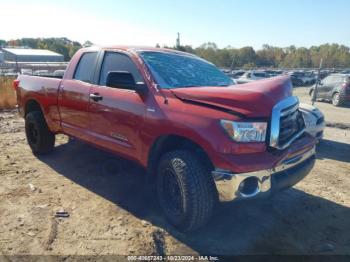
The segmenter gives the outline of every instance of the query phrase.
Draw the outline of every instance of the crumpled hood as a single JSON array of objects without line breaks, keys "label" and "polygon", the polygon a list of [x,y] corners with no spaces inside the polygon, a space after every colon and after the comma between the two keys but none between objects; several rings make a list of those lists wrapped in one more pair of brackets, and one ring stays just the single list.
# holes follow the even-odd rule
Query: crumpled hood
[{"label": "crumpled hood", "polygon": [[197,102],[233,111],[248,117],[269,117],[271,114],[273,106],[282,99],[292,95],[292,85],[289,76],[281,76],[277,77],[255,81],[250,83],[225,87],[196,87],[171,89],[172,93],[181,100],[191,102]]}]

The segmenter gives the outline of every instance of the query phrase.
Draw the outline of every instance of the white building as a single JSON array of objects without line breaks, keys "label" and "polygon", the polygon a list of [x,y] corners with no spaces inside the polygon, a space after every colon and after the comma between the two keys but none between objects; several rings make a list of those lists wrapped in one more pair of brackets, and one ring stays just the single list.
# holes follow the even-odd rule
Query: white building
[{"label": "white building", "polygon": [[3,63],[5,59],[4,58],[4,54],[1,50],[0,53],[0,63]]},{"label": "white building", "polygon": [[[62,55],[49,50],[39,49],[16,48],[15,48],[1,48],[1,53],[2,51],[4,60],[10,62],[64,62],[64,56]],[[0,62],[1,60],[1,54],[0,56]]]}]

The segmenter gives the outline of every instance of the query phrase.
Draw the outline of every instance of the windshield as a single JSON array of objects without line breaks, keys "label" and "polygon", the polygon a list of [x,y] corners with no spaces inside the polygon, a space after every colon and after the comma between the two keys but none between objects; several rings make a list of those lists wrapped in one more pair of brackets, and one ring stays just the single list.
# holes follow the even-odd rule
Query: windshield
[{"label": "windshield", "polygon": [[155,79],[161,88],[171,89],[172,88],[194,87],[209,86],[225,86],[232,85],[233,81],[216,67],[212,64],[204,60],[194,56],[167,52],[150,52],[141,52],[140,55],[150,69]]}]

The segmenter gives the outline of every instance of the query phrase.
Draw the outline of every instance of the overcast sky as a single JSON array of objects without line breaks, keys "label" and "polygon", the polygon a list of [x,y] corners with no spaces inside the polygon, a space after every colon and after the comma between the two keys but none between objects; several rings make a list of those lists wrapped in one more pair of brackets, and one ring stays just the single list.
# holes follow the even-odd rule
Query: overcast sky
[{"label": "overcast sky", "polygon": [[259,49],[264,43],[283,47],[292,45],[308,47],[325,43],[338,43],[350,46],[350,0],[247,0],[199,0],[126,0],[122,1],[114,0],[107,1],[69,0],[24,1],[18,0],[14,2],[0,0],[0,39],[8,40],[25,37],[59,37],[64,36],[82,43],[87,40],[99,45],[118,44],[147,45],[153,46],[158,43],[174,46],[177,32],[181,32],[181,44],[188,44],[194,47],[209,41],[217,43],[219,47],[225,47],[229,45],[233,47],[252,46]]}]

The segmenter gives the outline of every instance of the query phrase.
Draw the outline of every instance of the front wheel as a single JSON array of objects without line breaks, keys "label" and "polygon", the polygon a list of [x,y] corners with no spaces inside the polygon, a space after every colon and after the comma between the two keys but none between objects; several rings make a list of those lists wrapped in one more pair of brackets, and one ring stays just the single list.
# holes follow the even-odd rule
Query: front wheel
[{"label": "front wheel", "polygon": [[309,93],[309,95],[312,99],[313,98],[314,92],[314,90],[312,88]]},{"label": "front wheel", "polygon": [[28,143],[33,153],[38,155],[48,153],[53,149],[55,141],[55,135],[49,129],[47,125],[44,117],[42,113],[38,111],[34,111],[28,113],[25,118],[25,131]]},{"label": "front wheel", "polygon": [[213,179],[210,175],[210,169],[206,167],[207,165],[203,164],[200,159],[196,154],[189,151],[181,150],[177,150],[165,154],[161,159],[158,167],[157,180],[157,191],[160,204],[168,220],[181,231],[192,231],[197,229],[206,224],[212,215],[217,199],[216,191]]},{"label": "front wheel", "polygon": [[338,93],[334,93],[332,97],[332,104],[337,107],[342,105],[343,102],[341,98],[339,93],[337,92]]}]

